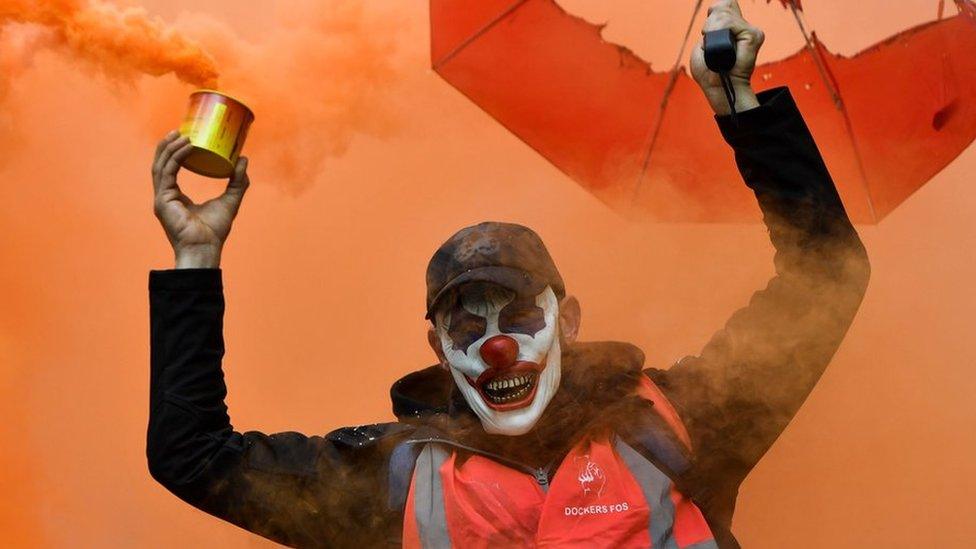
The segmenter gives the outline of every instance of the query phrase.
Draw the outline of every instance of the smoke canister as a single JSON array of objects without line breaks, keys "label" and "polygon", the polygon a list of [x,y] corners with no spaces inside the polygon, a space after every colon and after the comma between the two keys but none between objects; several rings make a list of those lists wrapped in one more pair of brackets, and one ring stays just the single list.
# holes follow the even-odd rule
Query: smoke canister
[{"label": "smoke canister", "polygon": [[249,128],[254,119],[254,114],[248,107],[238,100],[224,93],[207,89],[200,89],[190,95],[188,111],[179,129],[180,134],[188,137],[194,148],[181,164],[190,171],[209,177],[224,178],[231,176],[244,143]]}]

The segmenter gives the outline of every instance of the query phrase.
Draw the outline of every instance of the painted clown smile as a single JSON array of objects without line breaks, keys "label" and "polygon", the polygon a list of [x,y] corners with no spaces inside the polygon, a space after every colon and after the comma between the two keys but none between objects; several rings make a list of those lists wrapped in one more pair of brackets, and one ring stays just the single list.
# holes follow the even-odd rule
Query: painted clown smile
[{"label": "painted clown smile", "polygon": [[517,294],[512,290],[497,285],[472,283],[462,285],[452,302],[435,314],[434,325],[440,345],[441,357],[447,363],[456,386],[473,412],[479,417],[486,431],[493,434],[518,435],[530,430],[550,402],[559,385],[561,356],[558,333],[558,301],[552,288],[548,286],[535,296]]},{"label": "painted clown smile", "polygon": [[478,390],[484,401],[490,408],[500,411],[512,410],[528,406],[534,399],[536,392],[539,373],[545,366],[529,362],[522,362],[502,372],[494,369],[489,369],[484,372],[474,381],[467,377],[470,385]]}]

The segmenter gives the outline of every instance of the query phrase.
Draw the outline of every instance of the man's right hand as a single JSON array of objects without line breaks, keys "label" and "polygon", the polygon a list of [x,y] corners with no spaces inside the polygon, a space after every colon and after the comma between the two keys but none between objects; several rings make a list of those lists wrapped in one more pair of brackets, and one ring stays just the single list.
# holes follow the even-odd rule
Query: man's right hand
[{"label": "man's right hand", "polygon": [[158,143],[152,168],[154,195],[154,212],[164,229],[174,251],[177,268],[218,268],[222,249],[250,182],[247,173],[247,157],[240,157],[224,193],[201,204],[196,204],[179,189],[176,178],[182,162],[193,149],[188,140],[174,129]]}]

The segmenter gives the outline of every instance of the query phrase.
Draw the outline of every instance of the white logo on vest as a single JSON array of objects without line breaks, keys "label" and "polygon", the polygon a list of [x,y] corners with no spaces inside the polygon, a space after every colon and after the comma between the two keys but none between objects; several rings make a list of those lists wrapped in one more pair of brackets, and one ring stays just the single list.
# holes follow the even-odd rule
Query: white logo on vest
[{"label": "white logo on vest", "polygon": [[595,497],[600,497],[606,482],[606,477],[601,467],[596,463],[590,460],[589,455],[574,458],[578,466],[578,477],[584,496],[596,490]]},{"label": "white logo on vest", "polygon": [[[590,455],[582,455],[574,458],[578,473],[577,479],[581,486],[583,498],[590,500],[600,498],[607,483],[607,478],[603,468],[590,459]],[[625,502],[614,503],[598,505],[568,506],[564,508],[565,516],[596,515],[617,513],[629,510],[629,504]]]}]

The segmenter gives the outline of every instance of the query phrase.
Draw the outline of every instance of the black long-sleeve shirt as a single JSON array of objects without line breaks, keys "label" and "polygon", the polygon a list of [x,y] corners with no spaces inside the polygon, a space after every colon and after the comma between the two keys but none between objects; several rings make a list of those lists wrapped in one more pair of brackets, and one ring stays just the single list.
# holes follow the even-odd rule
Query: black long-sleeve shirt
[{"label": "black long-sleeve shirt", "polygon": [[[733,149],[742,177],[757,197],[775,249],[776,276],[728,321],[697,356],[687,357],[668,370],[645,369],[673,403],[691,435],[695,456],[690,485],[696,501],[713,524],[730,525],[737,489],[745,477],[786,426],[814,386],[842,340],[865,292],[869,274],[867,257],[810,134],[787,89],[779,88],[760,93],[760,106],[739,114],[737,126],[727,117],[717,117],[718,128]],[[234,431],[224,401],[226,390],[222,372],[224,299],[219,268],[150,271],[151,379],[147,453],[151,475],[179,497],[198,508],[260,534],[289,545],[370,546],[398,540],[402,510],[386,508],[388,462],[392,448],[415,429],[421,412],[450,417],[448,403],[458,401],[451,379],[429,368],[394,385],[394,408],[405,416],[398,422],[337,430],[325,436]],[[643,360],[641,351],[619,344],[571,347],[564,352],[563,371],[602,361],[639,369]],[[558,392],[604,398],[607,391],[586,393],[567,376]],[[420,384],[420,397],[402,392]],[[548,430],[540,420],[539,432],[566,432],[566,428]],[[719,542],[731,548],[736,543],[730,538]]]}]

